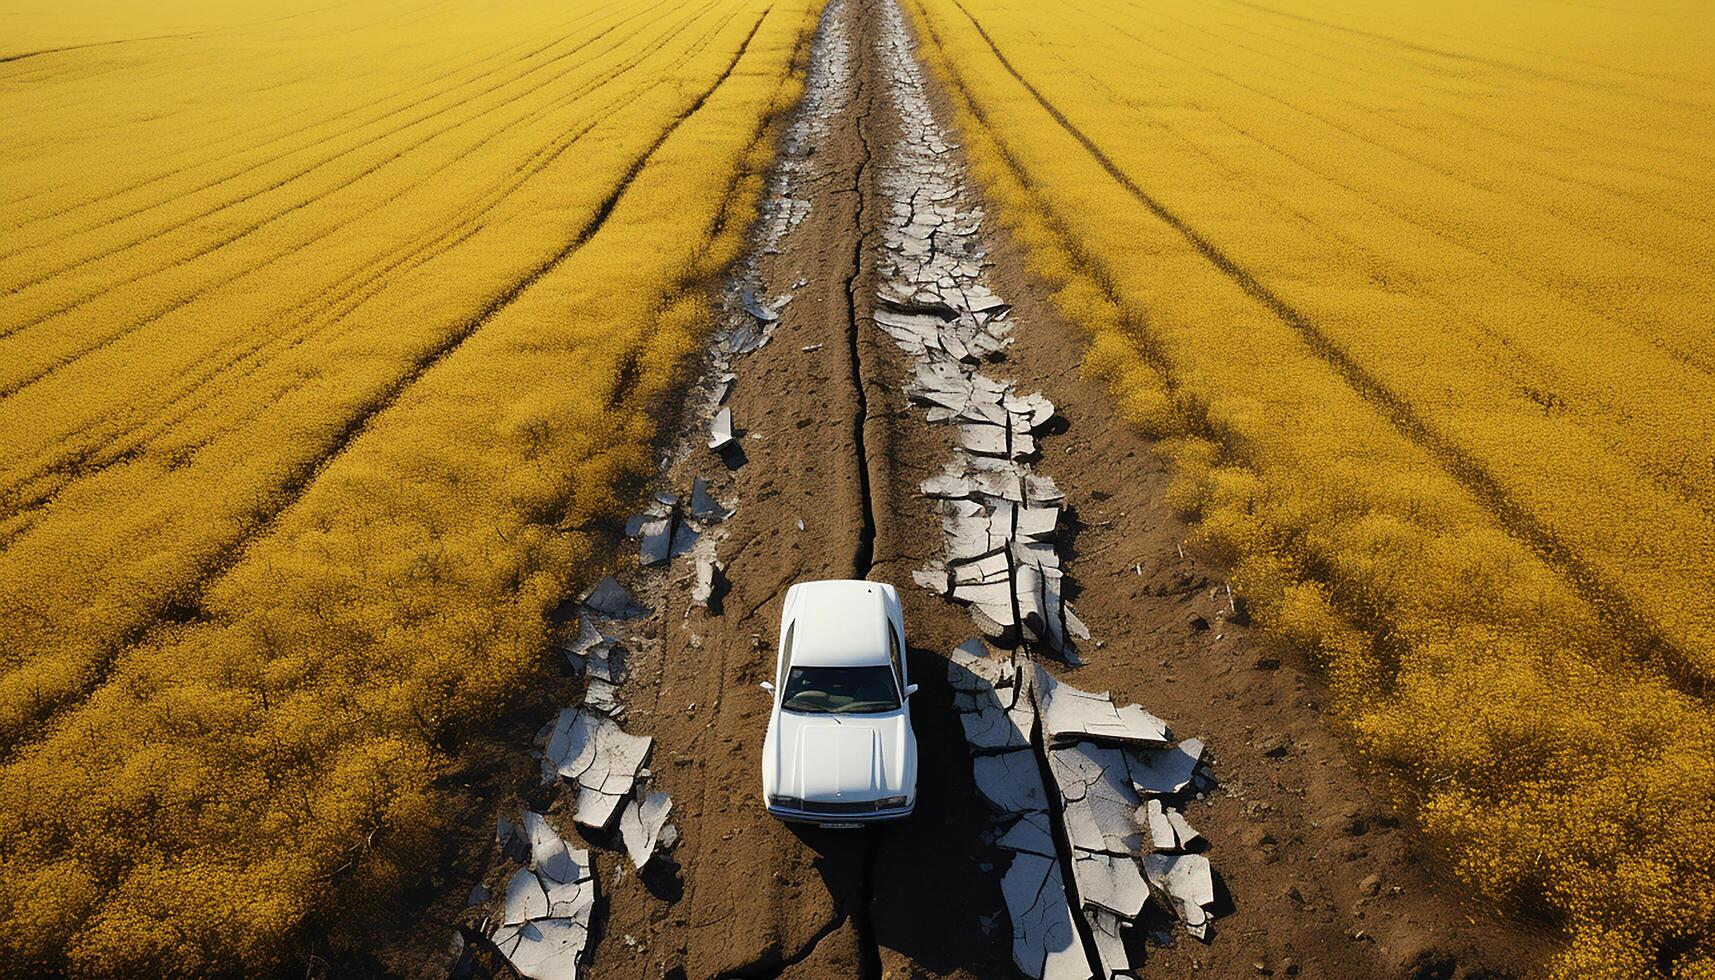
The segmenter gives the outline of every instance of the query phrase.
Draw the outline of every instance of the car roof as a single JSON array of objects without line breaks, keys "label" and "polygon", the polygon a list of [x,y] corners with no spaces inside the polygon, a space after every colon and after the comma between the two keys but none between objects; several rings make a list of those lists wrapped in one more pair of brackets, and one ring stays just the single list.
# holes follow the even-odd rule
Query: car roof
[{"label": "car roof", "polygon": [[791,663],[795,666],[864,666],[889,664],[888,621],[883,590],[877,583],[853,580],[834,580],[801,583],[793,587],[798,594]]}]

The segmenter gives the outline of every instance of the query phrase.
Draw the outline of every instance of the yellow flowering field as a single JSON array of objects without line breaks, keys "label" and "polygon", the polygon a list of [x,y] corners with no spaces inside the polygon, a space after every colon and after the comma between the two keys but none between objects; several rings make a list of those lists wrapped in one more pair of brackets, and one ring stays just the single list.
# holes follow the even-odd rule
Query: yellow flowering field
[{"label": "yellow flowering field", "polygon": [[926,57],[945,80],[974,164],[1066,311],[1090,329],[1089,367],[1178,463],[1177,494],[1209,543],[1227,549],[1262,622],[1319,652],[1356,743],[1384,766],[1464,877],[1505,904],[1551,915],[1567,929],[1554,969],[1568,976],[1715,975],[1715,334],[1715,255],[1709,177],[1715,163],[1715,19],[1694,1],[1572,6],[1533,0],[1381,5],[1332,0],[1143,3],[1139,0],[908,0]]},{"label": "yellow flowering field", "polygon": [[801,62],[819,5],[809,0],[515,0],[465,5],[390,1],[83,5],[29,0],[8,10],[0,48],[0,550],[0,950],[11,969],[119,975],[277,970],[305,921],[408,884],[437,828],[441,751],[504,708],[542,663],[544,611],[566,594],[591,546],[582,528],[618,517],[614,486],[649,471],[654,408],[707,323],[706,286],[732,259],[755,207],[778,116],[797,99]]}]

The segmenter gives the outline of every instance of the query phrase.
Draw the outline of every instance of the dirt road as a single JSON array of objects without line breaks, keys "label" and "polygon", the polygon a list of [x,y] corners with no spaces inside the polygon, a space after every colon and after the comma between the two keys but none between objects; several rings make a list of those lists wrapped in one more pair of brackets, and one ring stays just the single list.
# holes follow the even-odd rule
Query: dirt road
[{"label": "dirt road", "polygon": [[[812,49],[809,86],[747,268],[762,300],[790,296],[766,346],[733,362],[736,382],[728,399],[743,454],[739,466],[701,448],[711,407],[706,385],[693,396],[664,484],[683,492],[700,476],[737,512],[709,537],[731,583],[718,615],[690,602],[691,565],[682,558],[646,598],[658,607],[622,690],[627,730],[654,735],[653,785],[670,793],[681,842],[640,876],[611,852],[597,859],[602,921],[588,972],[597,977],[765,977],[1006,976],[1015,973],[1000,883],[1007,859],[983,840],[988,821],[947,681],[945,656],[975,631],[966,610],[912,583],[912,572],[934,562],[943,549],[940,510],[917,489],[955,454],[953,427],[932,425],[901,391],[915,365],[872,318],[886,260],[879,232],[899,201],[903,132],[892,88],[917,71],[892,0],[833,0]],[[1220,567],[1184,544],[1189,532],[1163,500],[1167,476],[1148,442],[1120,422],[1106,393],[1078,377],[1084,336],[1052,310],[1016,246],[990,224],[984,226],[986,283],[1012,306],[1012,345],[984,373],[1053,399],[1066,428],[1043,439],[1035,466],[1066,492],[1062,546],[1071,597],[1093,634],[1080,669],[1053,668],[1068,682],[1146,706],[1184,736],[1204,739],[1217,788],[1185,814],[1210,842],[1220,898],[1211,942],[1184,937],[1144,952],[1143,975],[1371,977],[1529,975],[1546,945],[1536,929],[1497,923],[1413,851],[1409,828],[1375,795],[1319,712],[1318,682],[1303,656],[1252,633],[1225,589]],[[782,598],[792,582],[835,576],[895,582],[905,602],[912,678],[923,686],[911,706],[922,753],[919,805],[912,820],[857,832],[784,826],[761,809],[759,765],[769,697],[756,686],[771,673]],[[975,207],[935,83],[918,77],[936,111],[936,131],[910,137],[946,141],[951,175]]]}]

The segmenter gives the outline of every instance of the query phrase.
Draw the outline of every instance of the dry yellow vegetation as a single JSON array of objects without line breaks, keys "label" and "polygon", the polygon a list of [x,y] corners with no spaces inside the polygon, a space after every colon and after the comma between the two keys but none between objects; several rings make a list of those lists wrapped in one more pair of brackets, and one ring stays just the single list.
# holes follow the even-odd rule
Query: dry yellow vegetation
[{"label": "dry yellow vegetation", "polygon": [[1336,0],[1141,3],[1136,0],[910,0],[925,54],[948,84],[974,163],[1066,310],[1092,331],[1088,365],[1179,463],[1178,493],[1209,541],[1231,550],[1239,579],[1269,626],[1320,651],[1358,744],[1392,768],[1462,875],[1491,896],[1556,916],[1569,937],[1553,968],[1567,976],[1715,976],[1715,422],[1715,255],[1708,175],[1715,170],[1715,18],[1693,1],[1581,7],[1533,0],[1378,5]]},{"label": "dry yellow vegetation", "polygon": [[97,13],[36,1],[9,12],[0,57],[0,214],[0,869],[0,969],[107,975],[275,970],[305,919],[409,882],[437,828],[441,750],[498,713],[545,661],[544,612],[570,589],[592,523],[617,517],[616,483],[649,472],[654,407],[706,323],[705,286],[733,257],[756,205],[776,117],[797,98],[800,62],[818,5],[808,0],[516,0],[468,6],[381,0],[336,4],[114,4]]}]

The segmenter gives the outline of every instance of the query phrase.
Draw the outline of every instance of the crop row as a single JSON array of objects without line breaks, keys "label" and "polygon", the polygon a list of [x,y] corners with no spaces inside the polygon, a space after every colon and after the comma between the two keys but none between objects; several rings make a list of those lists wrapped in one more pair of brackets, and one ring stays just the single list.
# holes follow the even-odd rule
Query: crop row
[{"label": "crop row", "polygon": [[[1179,463],[1178,502],[1199,514],[1204,536],[1232,551],[1239,579],[1272,628],[1319,651],[1358,743],[1398,773],[1426,828],[1486,893],[1562,917],[1570,932],[1557,968],[1575,976],[1708,968],[1715,925],[1715,723],[1702,696],[1715,676],[1715,473],[1708,457],[1715,389],[1706,325],[1713,307],[1691,176],[1708,165],[1708,67],[1695,59],[1697,32],[1662,42],[1672,9],[1536,17],[1517,43],[1495,40],[1478,18],[1519,19],[1520,11],[1358,14],[1330,2],[1286,12],[1261,3],[1142,6],[1123,0],[1078,0],[1052,12],[1019,0],[914,0],[924,50],[954,94],[974,162],[1067,312],[1092,330],[1089,366]],[[1584,61],[1591,37],[1612,37],[1611,64]]]},{"label": "crop row", "polygon": [[[454,12],[420,32],[437,57],[414,53],[385,85],[367,77],[358,91],[410,89],[439,66],[539,31],[544,43],[511,59],[506,89],[449,98],[464,109],[350,142],[350,158],[254,194],[250,183],[186,202],[192,211],[236,201],[225,213],[111,252],[78,268],[93,276],[145,274],[112,292],[125,333],[0,399],[6,489],[0,584],[7,634],[0,712],[8,754],[0,770],[0,946],[20,963],[90,974],[276,970],[305,925],[389,895],[421,874],[449,809],[435,781],[451,747],[512,704],[545,663],[545,619],[591,555],[585,527],[617,516],[616,486],[648,470],[658,399],[677,380],[707,318],[703,290],[735,252],[758,195],[774,116],[797,95],[796,60],[813,22],[810,3],[714,0],[703,5],[596,4],[562,42],[552,41],[565,9],[524,3],[485,11],[485,32]],[[295,49],[291,33],[258,33],[288,91],[317,51]],[[379,35],[344,52],[358,69],[390,56]],[[587,49],[527,78],[530,68],[581,42]],[[144,163],[111,184],[136,184],[159,164]],[[204,251],[211,238],[255,226],[231,244]],[[157,145],[176,156],[175,122]],[[164,283],[148,270],[178,255]]]},{"label": "crop row", "polygon": [[[670,19],[632,55],[593,61],[569,83],[586,96],[528,126],[479,132],[489,146],[454,163],[405,155],[371,176],[373,199],[325,200],[300,212],[304,223],[276,232],[288,258],[197,298],[0,403],[8,547],[0,557],[0,581],[7,582],[8,653],[0,658],[0,732],[14,734],[61,700],[86,690],[115,648],[172,603],[191,597],[202,579],[287,502],[305,479],[410,378],[476,327],[486,311],[596,218],[604,200],[635,160],[634,133],[685,98],[647,73],[688,69],[721,29],[733,30],[732,12],[704,5],[698,32]],[[234,264],[254,261],[257,242],[231,249]],[[127,549],[128,540],[154,540],[155,548]],[[212,254],[185,268],[205,269],[218,261]],[[144,288],[115,289],[117,303]],[[672,47],[653,44],[671,34],[682,39]]]}]

